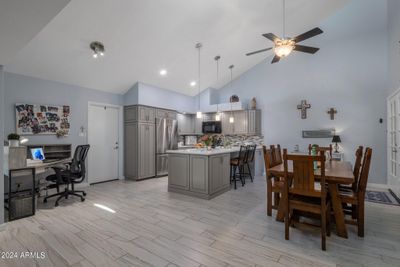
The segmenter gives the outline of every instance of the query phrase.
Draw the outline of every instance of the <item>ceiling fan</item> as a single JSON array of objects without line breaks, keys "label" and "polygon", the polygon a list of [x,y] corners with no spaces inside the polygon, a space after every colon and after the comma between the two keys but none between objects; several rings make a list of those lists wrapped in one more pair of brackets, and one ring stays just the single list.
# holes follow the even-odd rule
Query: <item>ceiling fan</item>
[{"label": "ceiling fan", "polygon": [[280,38],[276,35],[272,33],[268,33],[261,35],[270,40],[274,43],[274,47],[266,48],[245,54],[248,56],[259,53],[267,51],[273,49],[275,55],[272,60],[271,64],[279,62],[281,58],[288,56],[292,51],[296,51],[314,54],[319,50],[319,48],[301,45],[297,44],[322,33],[324,32],[321,29],[317,27],[298,36],[293,38],[285,37],[285,0],[283,0],[283,38]]}]

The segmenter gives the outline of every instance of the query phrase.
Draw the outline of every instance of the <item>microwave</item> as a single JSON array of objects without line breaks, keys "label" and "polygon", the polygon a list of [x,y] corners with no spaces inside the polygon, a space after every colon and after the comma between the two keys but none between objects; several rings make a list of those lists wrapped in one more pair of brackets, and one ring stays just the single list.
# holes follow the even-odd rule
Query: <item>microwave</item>
[{"label": "microwave", "polygon": [[202,132],[205,134],[218,134],[222,133],[222,130],[221,121],[207,121],[202,123]]}]

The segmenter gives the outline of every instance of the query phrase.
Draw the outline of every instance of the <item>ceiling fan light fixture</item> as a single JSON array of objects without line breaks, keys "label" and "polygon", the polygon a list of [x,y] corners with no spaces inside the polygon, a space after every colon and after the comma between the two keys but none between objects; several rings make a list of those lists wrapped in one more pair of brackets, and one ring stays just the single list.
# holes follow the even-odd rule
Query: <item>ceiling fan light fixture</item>
[{"label": "ceiling fan light fixture", "polygon": [[90,44],[90,48],[93,52],[93,58],[103,57],[105,54],[105,50],[104,46],[101,42],[95,41],[91,43]]},{"label": "ceiling fan light fixture", "polygon": [[287,56],[292,52],[295,47],[295,42],[292,40],[280,40],[279,42],[278,40],[274,48],[274,52],[278,57],[282,58]]}]

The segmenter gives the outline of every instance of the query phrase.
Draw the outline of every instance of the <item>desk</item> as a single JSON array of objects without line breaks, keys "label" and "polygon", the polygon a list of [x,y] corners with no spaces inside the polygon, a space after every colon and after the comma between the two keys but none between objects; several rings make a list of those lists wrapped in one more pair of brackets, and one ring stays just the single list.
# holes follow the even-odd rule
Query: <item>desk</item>
[{"label": "desk", "polygon": [[44,173],[47,169],[55,166],[69,163],[72,159],[59,159],[61,160],[56,160],[49,162],[43,162],[33,163],[27,164],[27,166],[23,168],[15,169],[5,169],[5,174],[7,171],[8,179],[8,205],[10,205],[13,195],[11,187],[13,177],[19,177],[28,175],[32,176],[32,187],[31,191],[32,201],[32,213],[25,216],[12,218],[12,215],[9,208],[8,216],[9,221],[35,215],[36,206],[35,208],[35,197],[36,193],[35,190],[36,178],[36,174],[40,173]]},{"label": "desk", "polygon": [[[338,161],[326,161],[325,166],[325,171],[326,181],[328,184],[328,189],[331,197],[332,205],[334,213],[336,225],[338,235],[342,237],[347,238],[348,237],[347,230],[345,223],[344,214],[342,207],[341,201],[339,195],[338,184],[352,184],[354,181],[354,177],[351,164],[350,162]],[[270,177],[284,177],[284,164],[280,164],[276,166],[267,170],[267,179],[270,179]],[[283,201],[281,201],[278,208],[277,220],[282,221],[284,218],[284,205]],[[289,175],[293,175],[293,165],[291,161],[288,161],[288,169]],[[315,178],[318,179],[320,175],[320,170],[315,170]],[[284,195],[282,199],[286,199]]]}]

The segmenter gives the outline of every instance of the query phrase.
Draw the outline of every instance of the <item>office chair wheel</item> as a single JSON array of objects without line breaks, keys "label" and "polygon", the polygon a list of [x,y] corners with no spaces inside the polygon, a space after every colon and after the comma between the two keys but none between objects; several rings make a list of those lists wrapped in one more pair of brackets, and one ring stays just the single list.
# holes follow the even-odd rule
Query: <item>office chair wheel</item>
[{"label": "office chair wheel", "polygon": [[85,198],[83,198],[82,197],[81,202],[84,202],[85,200]]},{"label": "office chair wheel", "polygon": [[55,207],[58,207],[59,205],[59,203],[57,201],[55,204]]},{"label": "office chair wheel", "polygon": [[47,203],[47,199],[45,198],[43,201],[43,203]]},{"label": "office chair wheel", "polygon": [[86,194],[87,193],[83,192],[83,196],[86,196]]}]

